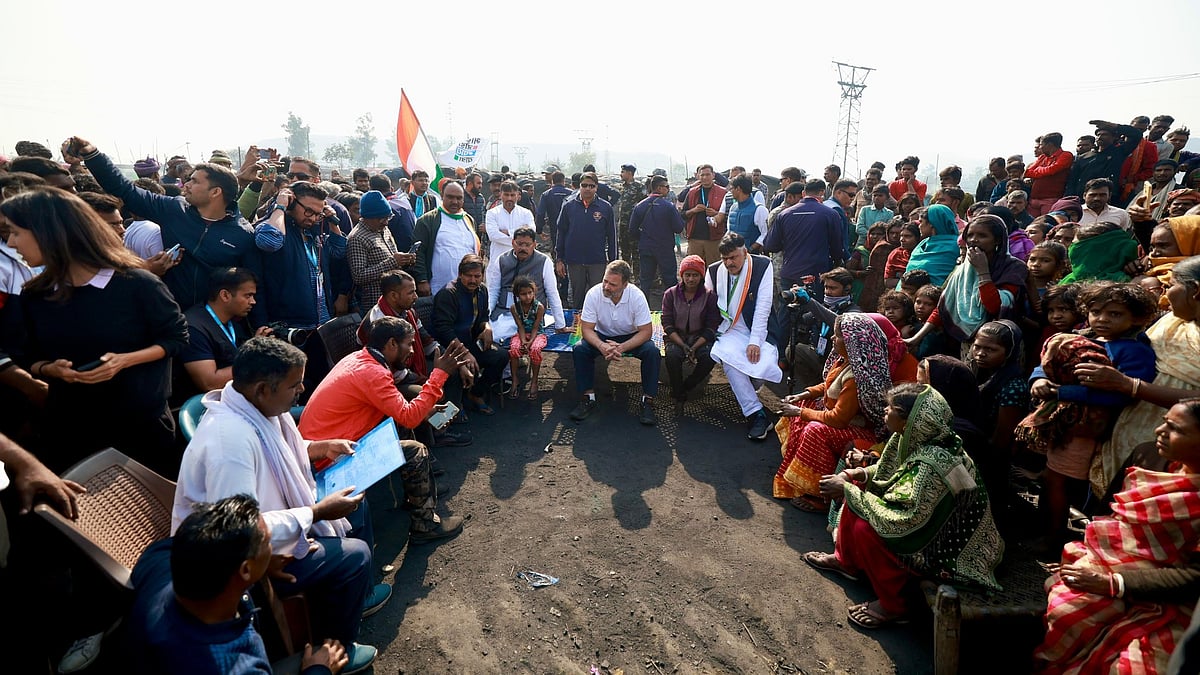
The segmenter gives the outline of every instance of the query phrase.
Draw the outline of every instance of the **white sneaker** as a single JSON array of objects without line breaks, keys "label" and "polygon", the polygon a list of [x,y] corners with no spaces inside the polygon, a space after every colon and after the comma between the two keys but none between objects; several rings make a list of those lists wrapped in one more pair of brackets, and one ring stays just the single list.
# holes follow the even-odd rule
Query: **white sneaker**
[{"label": "white sneaker", "polygon": [[98,633],[75,641],[67,651],[60,661],[58,668],[58,673],[65,674],[73,673],[84,670],[92,664],[100,654],[104,633]]}]

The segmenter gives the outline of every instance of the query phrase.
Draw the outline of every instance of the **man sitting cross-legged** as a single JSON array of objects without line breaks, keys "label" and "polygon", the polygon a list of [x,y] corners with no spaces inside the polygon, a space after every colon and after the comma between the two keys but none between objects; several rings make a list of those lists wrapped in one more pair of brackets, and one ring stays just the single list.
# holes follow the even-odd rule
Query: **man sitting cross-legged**
[{"label": "man sitting cross-legged", "polygon": [[[366,347],[343,358],[314,391],[302,414],[299,427],[302,436],[312,439],[361,438],[389,416],[402,434],[422,423],[433,411],[442,394],[442,383],[469,357],[466,348],[457,340],[450,343],[445,352],[436,355],[429,377],[422,386],[420,394],[411,402],[405,400],[395,386],[393,372],[407,362],[413,347],[414,327],[405,320],[393,317],[383,317],[372,323]],[[407,509],[411,510],[410,543],[421,543],[451,536],[462,530],[461,517],[440,518],[435,512],[436,496],[427,447],[414,440],[400,440],[406,461],[399,471],[403,481]]]},{"label": "man sitting cross-legged", "polygon": [[589,289],[585,297],[581,316],[582,338],[573,348],[573,357],[578,389],[584,398],[570,414],[572,420],[580,421],[586,418],[596,406],[594,388],[595,370],[594,361],[599,355],[612,362],[627,353],[641,360],[641,378],[643,393],[639,421],[646,425],[655,425],[657,420],[653,408],[653,397],[657,394],[661,354],[651,339],[653,333],[651,312],[644,293],[631,283],[632,271],[627,262],[618,259],[608,264],[602,282]]}]

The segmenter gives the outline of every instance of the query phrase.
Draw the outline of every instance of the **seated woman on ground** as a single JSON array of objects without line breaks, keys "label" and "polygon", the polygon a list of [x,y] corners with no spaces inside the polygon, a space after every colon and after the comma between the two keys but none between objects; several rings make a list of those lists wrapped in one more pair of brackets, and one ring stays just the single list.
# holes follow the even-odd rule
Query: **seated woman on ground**
[{"label": "seated woman on ground", "polygon": [[886,337],[874,320],[862,313],[848,313],[837,318],[833,335],[833,352],[826,363],[824,381],[784,400],[776,430],[781,442],[782,461],[773,479],[773,496],[790,500],[793,505],[805,511],[825,513],[830,503],[820,494],[819,483],[822,476],[832,473],[849,443],[867,449],[884,437],[883,415],[885,394],[892,385]]},{"label": "seated woman on ground", "polygon": [[1200,592],[1200,566],[1193,555],[1200,543],[1200,399],[1184,399],[1169,409],[1155,432],[1158,455],[1178,465],[1178,471],[1167,473],[1131,467],[1125,475],[1124,489],[1115,496],[1112,518],[1099,518],[1090,522],[1083,540],[1067,543],[1062,553],[1062,562],[1047,582],[1049,595],[1046,617],[1047,635],[1034,656],[1042,673],[1166,672],[1168,659],[1183,633]]},{"label": "seated woman on ground", "polygon": [[923,577],[991,589],[999,589],[994,573],[1005,548],[992,518],[986,490],[970,457],[964,454],[961,441],[951,428],[955,416],[946,400],[930,386],[905,383],[888,392],[886,423],[891,435],[877,464],[822,477],[820,486],[823,496],[844,498],[833,553],[808,552],[802,558],[813,567],[856,580],[865,574],[879,598],[849,608],[849,619],[862,628],[874,628],[905,621],[913,608],[915,592],[913,582]]}]

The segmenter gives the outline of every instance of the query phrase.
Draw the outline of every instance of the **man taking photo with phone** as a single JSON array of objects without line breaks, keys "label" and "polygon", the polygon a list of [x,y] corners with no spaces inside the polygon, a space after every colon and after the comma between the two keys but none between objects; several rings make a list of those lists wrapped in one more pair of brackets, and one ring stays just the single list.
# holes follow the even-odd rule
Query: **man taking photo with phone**
[{"label": "man taking photo with phone", "polygon": [[348,238],[347,260],[354,283],[359,307],[365,309],[371,307],[381,296],[380,277],[383,273],[413,265],[416,261],[415,253],[399,252],[396,242],[387,226],[394,213],[381,191],[373,190],[364,194],[360,201],[360,222],[351,231]]}]

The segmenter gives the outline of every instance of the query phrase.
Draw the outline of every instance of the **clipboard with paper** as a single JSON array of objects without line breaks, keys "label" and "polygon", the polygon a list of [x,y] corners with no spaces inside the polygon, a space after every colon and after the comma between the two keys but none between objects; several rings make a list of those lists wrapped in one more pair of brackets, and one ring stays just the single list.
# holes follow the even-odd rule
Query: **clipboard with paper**
[{"label": "clipboard with paper", "polygon": [[354,485],[356,489],[352,496],[361,494],[368,488],[405,464],[404,453],[400,446],[398,434],[394,421],[390,418],[386,419],[357,441],[354,454],[342,457],[330,466],[315,474],[318,502],[329,494]]}]

